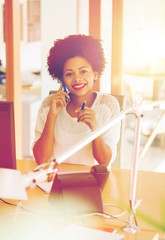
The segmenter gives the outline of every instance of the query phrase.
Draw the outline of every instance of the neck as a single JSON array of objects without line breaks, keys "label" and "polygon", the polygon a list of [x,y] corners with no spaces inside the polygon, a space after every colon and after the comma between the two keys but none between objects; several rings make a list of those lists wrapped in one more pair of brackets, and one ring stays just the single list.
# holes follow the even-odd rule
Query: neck
[{"label": "neck", "polygon": [[83,102],[86,101],[86,105],[87,107],[91,107],[94,101],[96,96],[95,92],[91,92],[82,96],[77,96],[70,94],[70,101],[67,105],[66,109],[70,116],[73,117],[77,117],[77,113],[74,111],[77,109],[81,107],[82,107]]},{"label": "neck", "polygon": [[77,108],[81,107],[84,101],[86,101],[86,105],[89,107],[91,107],[91,105],[92,105],[95,98],[95,93],[91,91],[92,92],[88,92],[87,94],[80,96],[78,96],[70,94],[70,102],[72,105],[73,106],[76,108]]}]

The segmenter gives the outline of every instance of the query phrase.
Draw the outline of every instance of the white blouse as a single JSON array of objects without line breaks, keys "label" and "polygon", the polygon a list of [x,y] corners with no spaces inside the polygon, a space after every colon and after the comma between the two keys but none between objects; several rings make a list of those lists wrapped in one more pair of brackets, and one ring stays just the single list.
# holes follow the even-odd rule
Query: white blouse
[{"label": "white blouse", "polygon": [[[88,135],[91,131],[89,127],[85,123],[77,122],[77,118],[74,118],[69,115],[64,107],[59,114],[56,121],[55,125],[54,138],[54,150],[51,159],[55,159],[70,148],[75,144],[76,144]],[[117,114],[120,112],[119,104],[116,98],[109,94],[104,94],[96,91],[97,95],[96,98],[91,108],[96,112],[96,116],[99,126],[101,126],[107,122]],[[85,165],[93,165],[97,163],[93,156],[92,149],[92,143],[90,143],[84,147],[77,152],[73,155],[64,161],[65,163],[69,163]],[[36,124],[35,129],[35,137],[33,145],[40,137],[44,128],[47,119],[47,115],[49,111],[51,100],[51,95],[49,95],[43,101],[38,112]],[[105,143],[111,148],[112,152],[112,156],[110,164],[115,160],[117,148],[117,144],[120,137],[120,122],[113,127],[102,135]]]}]

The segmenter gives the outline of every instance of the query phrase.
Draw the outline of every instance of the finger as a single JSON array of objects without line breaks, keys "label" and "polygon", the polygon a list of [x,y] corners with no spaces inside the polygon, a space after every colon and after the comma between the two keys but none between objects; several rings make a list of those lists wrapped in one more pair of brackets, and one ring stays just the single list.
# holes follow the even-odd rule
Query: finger
[{"label": "finger", "polygon": [[82,115],[78,117],[78,122],[83,122],[90,121],[94,121],[94,120],[93,116],[89,115],[85,114],[87,115]]},{"label": "finger", "polygon": [[88,115],[92,117],[96,116],[95,115],[95,112],[89,108],[88,109],[80,110],[78,113],[78,118],[80,118],[82,116],[88,116]]},{"label": "finger", "polygon": [[83,117],[78,121],[84,123],[88,126],[89,126],[89,127],[92,131],[98,128],[98,124],[96,120],[93,118],[86,116],[88,117]]},{"label": "finger", "polygon": [[50,105],[54,108],[55,106],[56,111],[60,111],[60,109],[61,109],[66,105],[65,101],[64,101],[61,99],[60,98],[58,102],[57,100],[54,104]]},{"label": "finger", "polygon": [[62,105],[65,106],[66,105],[65,96],[63,95],[56,94],[52,96],[52,103],[58,104],[57,103],[62,101]]},{"label": "finger", "polygon": [[59,102],[64,106],[66,106],[65,96],[57,96],[55,101],[58,103]]},{"label": "finger", "polygon": [[59,107],[61,106],[62,107],[66,106],[66,101],[62,99],[58,99],[60,100],[57,102],[56,101],[56,106]]},{"label": "finger", "polygon": [[62,80],[60,83],[60,87],[59,87],[58,91],[61,91],[63,86],[62,84]]},{"label": "finger", "polygon": [[89,110],[89,112],[91,108],[89,108],[85,106],[83,110],[82,107],[80,107],[74,111],[77,112],[75,113],[82,111]]},{"label": "finger", "polygon": [[52,97],[63,96],[64,96],[68,98],[70,102],[70,98],[69,93],[64,93],[66,92],[60,90]]},{"label": "finger", "polygon": [[87,117],[83,117],[85,118],[81,118],[79,121],[79,122],[84,123],[91,128],[91,127],[93,123],[92,119]]}]

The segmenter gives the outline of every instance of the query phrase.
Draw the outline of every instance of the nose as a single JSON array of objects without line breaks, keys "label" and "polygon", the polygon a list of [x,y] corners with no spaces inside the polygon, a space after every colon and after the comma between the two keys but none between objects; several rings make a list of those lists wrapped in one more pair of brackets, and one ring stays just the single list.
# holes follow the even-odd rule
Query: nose
[{"label": "nose", "polygon": [[76,72],[78,73],[75,72],[74,77],[74,81],[79,82],[81,82],[82,78],[81,79],[80,73]]}]

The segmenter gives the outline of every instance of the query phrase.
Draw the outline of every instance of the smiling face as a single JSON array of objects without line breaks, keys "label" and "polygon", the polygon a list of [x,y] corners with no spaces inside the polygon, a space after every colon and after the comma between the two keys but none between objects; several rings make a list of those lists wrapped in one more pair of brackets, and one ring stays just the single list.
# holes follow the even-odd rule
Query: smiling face
[{"label": "smiling face", "polygon": [[74,57],[67,60],[64,65],[63,74],[64,81],[66,85],[66,86],[71,93],[72,94],[79,96],[83,95],[89,92],[90,91],[92,91],[94,80],[96,80],[98,76],[98,73],[93,71],[92,67],[88,61],[85,58],[81,57]]}]

